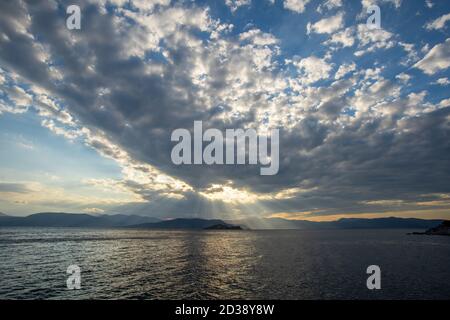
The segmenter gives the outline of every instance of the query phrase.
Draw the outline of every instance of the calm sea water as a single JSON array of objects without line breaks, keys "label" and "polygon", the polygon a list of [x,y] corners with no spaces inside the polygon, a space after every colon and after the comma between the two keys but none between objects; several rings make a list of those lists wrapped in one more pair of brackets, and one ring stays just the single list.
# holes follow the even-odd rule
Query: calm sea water
[{"label": "calm sea water", "polygon": [[[273,231],[185,231],[65,229],[53,228],[0,228],[0,299],[232,299],[450,299],[450,237],[430,236],[406,236],[406,230]],[[373,264],[380,265],[382,274],[382,290],[371,291],[366,288],[366,267]],[[81,269],[81,290],[70,290],[66,289],[67,267],[73,264],[79,265]]]}]

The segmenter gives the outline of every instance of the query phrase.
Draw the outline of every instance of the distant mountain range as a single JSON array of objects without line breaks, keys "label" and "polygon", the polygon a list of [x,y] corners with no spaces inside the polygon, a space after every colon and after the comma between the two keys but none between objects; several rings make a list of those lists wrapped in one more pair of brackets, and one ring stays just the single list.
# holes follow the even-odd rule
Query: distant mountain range
[{"label": "distant mountain range", "polygon": [[441,223],[443,220],[430,220],[410,218],[405,218],[389,217],[387,218],[376,218],[372,219],[356,218],[344,218],[334,221],[318,222],[303,220],[291,220],[276,218],[263,219],[257,218],[244,219],[240,220],[227,221],[228,223],[238,225],[244,225],[251,229],[335,229],[425,229],[433,227]]},{"label": "distant mountain range", "polygon": [[155,222],[160,221],[159,219],[134,215],[124,215],[120,214],[114,215],[91,215],[87,214],[65,213],[45,212],[47,213],[38,213],[23,217],[0,215],[0,227],[12,226],[29,227],[123,227],[131,225]]},{"label": "distant mountain range", "polygon": [[305,230],[326,229],[427,229],[435,227],[440,224],[444,220],[429,220],[409,218],[398,218],[394,217],[386,218],[365,219],[355,218],[348,218],[327,222],[317,222],[302,220],[289,220],[277,218],[254,218],[235,220],[205,219],[195,218],[183,218],[167,220],[162,220],[155,218],[136,215],[126,215],[122,214],[112,215],[96,215],[69,213],[59,213],[50,212],[46,213],[38,213],[23,217],[9,216],[4,214],[0,214],[0,227],[77,227],[96,228],[119,227],[154,229],[221,229],[216,227],[220,225],[226,229],[239,229],[235,226],[239,226],[245,229],[261,230],[266,229],[301,229]]}]

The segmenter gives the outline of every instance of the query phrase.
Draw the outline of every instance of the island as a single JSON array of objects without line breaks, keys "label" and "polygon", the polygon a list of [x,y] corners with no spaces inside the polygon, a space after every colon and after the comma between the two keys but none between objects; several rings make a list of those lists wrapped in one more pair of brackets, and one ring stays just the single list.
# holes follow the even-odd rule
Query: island
[{"label": "island", "polygon": [[206,230],[244,230],[238,225],[220,224],[214,224],[216,225],[209,226],[203,229]]},{"label": "island", "polygon": [[415,235],[441,235],[450,236],[450,221],[448,220],[444,220],[441,224],[435,227],[429,229],[424,232],[414,232],[408,234]]}]

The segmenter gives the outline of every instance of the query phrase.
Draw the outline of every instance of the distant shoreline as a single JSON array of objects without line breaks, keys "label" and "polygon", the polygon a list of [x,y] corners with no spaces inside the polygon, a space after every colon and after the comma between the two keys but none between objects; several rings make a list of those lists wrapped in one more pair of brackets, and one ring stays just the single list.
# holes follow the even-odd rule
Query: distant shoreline
[{"label": "distant shoreline", "polygon": [[110,228],[176,230],[288,230],[329,230],[374,229],[398,229],[431,230],[443,224],[445,220],[432,220],[409,218],[399,218],[395,217],[370,219],[364,218],[344,218],[334,221],[315,222],[304,220],[290,220],[278,218],[244,218],[233,220],[190,218],[179,218],[163,220],[157,218],[123,214],[111,215],[95,215],[59,212],[49,212],[45,213],[37,213],[22,217],[16,217],[4,215],[0,216],[0,227],[51,227],[74,228]]}]

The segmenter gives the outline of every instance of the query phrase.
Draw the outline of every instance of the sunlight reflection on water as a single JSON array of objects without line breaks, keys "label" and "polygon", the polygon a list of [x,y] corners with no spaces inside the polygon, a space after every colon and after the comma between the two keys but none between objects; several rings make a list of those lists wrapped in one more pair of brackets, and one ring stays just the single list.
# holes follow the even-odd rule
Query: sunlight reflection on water
[{"label": "sunlight reflection on water", "polygon": [[[254,231],[174,231],[106,229],[6,228],[0,228],[0,298],[25,299],[41,298],[84,299],[317,299],[377,299],[450,298],[450,271],[450,237],[436,237],[406,236],[404,230]],[[382,291],[368,291],[365,285],[367,276],[365,270],[369,264],[379,264],[382,270]],[[66,268],[73,263],[82,268],[82,290],[67,290],[66,285]]]}]

